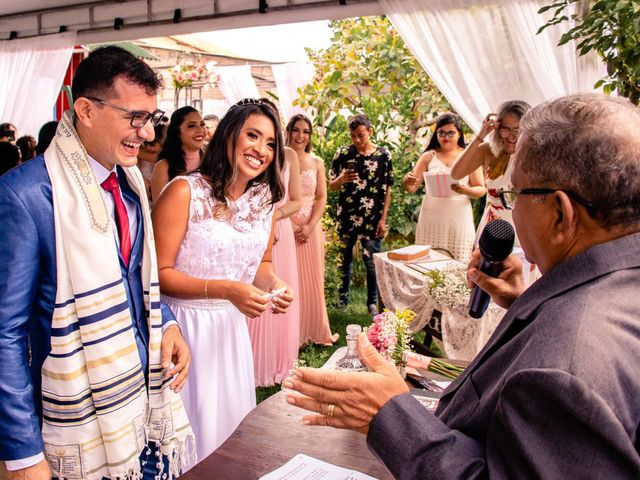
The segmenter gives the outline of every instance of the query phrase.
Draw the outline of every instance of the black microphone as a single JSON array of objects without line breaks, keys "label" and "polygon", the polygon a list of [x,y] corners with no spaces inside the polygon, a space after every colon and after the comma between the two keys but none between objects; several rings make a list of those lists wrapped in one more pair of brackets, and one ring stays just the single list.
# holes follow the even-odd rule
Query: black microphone
[{"label": "black microphone", "polygon": [[[497,219],[488,223],[485,227],[479,239],[479,248],[482,256],[482,260],[479,270],[492,277],[497,277],[502,270],[502,263],[511,253],[513,249],[515,234],[513,227],[509,222],[501,219]],[[469,315],[474,318],[481,318],[489,305],[490,297],[485,291],[478,286],[475,286],[472,291],[469,304]]]}]

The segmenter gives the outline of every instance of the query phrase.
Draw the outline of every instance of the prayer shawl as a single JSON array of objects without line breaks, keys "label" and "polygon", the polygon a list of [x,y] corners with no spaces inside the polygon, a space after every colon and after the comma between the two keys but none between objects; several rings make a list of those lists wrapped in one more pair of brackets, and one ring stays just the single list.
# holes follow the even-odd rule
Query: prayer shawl
[{"label": "prayer shawl", "polygon": [[[51,467],[53,476],[68,479],[136,478],[141,476],[139,455],[149,442],[155,442],[170,461],[169,474],[177,475],[186,458],[186,442],[193,443],[193,435],[180,397],[167,387],[171,379],[163,380],[160,351],[162,323],[155,248],[144,182],[138,168],[124,168],[128,182],[141,199],[144,242],[142,276],[149,331],[149,353],[148,391],[142,369],[110,218],[94,173],[72,122],[70,112],[66,112],[58,127],[52,146],[45,152],[45,161],[52,186],[56,245],[57,291],[51,329],[51,351],[42,368],[43,436],[46,457]],[[161,473],[163,463],[150,458]]]}]

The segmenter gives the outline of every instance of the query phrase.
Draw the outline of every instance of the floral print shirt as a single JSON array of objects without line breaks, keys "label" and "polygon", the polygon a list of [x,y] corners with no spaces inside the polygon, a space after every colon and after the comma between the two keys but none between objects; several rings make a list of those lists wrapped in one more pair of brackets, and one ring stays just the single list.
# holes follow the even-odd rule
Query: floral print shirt
[{"label": "floral print shirt", "polygon": [[360,239],[375,239],[375,232],[382,215],[387,189],[393,185],[393,171],[391,159],[388,151],[383,147],[377,147],[373,154],[367,155],[358,152],[353,144],[338,149],[333,160],[330,173],[332,179],[337,178],[346,167],[348,159],[356,159],[358,178],[355,182],[344,183],[340,190],[337,210],[338,230],[341,237],[356,237]]}]

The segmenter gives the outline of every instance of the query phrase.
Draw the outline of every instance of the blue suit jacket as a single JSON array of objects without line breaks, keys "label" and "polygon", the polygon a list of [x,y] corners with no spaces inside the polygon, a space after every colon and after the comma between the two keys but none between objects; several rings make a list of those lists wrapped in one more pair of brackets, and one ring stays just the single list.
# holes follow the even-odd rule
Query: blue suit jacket
[{"label": "blue suit jacket", "polygon": [[[42,155],[0,176],[0,217],[3,222],[0,240],[0,350],[3,356],[3,366],[0,373],[0,460],[11,460],[25,458],[43,451],[40,429],[42,412],[41,395],[41,368],[50,350],[50,331],[57,287],[55,242],[51,184]],[[123,196],[137,205],[138,225],[128,269],[119,259],[134,326],[134,330],[143,368],[146,373],[148,333],[141,277],[141,266],[144,232],[139,199],[126,182],[125,172],[118,171]],[[163,323],[174,318],[169,309],[162,305]]]}]

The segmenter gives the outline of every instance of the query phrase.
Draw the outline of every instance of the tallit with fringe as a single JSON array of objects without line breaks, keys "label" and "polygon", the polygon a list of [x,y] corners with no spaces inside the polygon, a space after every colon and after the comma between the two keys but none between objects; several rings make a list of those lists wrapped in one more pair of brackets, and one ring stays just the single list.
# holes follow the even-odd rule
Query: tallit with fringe
[{"label": "tallit with fringe", "polygon": [[[149,442],[155,442],[169,459],[169,475],[177,476],[183,464],[187,463],[187,443],[193,443],[193,435],[180,397],[167,387],[172,379],[163,379],[160,348],[162,332],[160,298],[153,233],[143,179],[137,167],[124,168],[129,184],[141,199],[144,230],[142,276],[149,335],[148,387],[142,369],[110,218],[97,180],[72,122],[70,112],[65,112],[52,144],[44,156],[52,187],[56,245],[57,291],[51,329],[51,352],[42,366],[43,436],[46,457],[51,467],[53,476],[68,479],[136,478],[141,476],[140,454]],[[163,468],[162,462],[157,462],[159,479]]]}]

